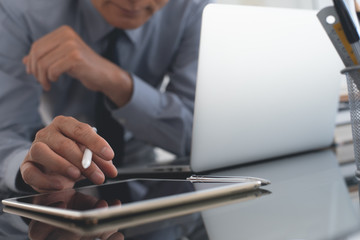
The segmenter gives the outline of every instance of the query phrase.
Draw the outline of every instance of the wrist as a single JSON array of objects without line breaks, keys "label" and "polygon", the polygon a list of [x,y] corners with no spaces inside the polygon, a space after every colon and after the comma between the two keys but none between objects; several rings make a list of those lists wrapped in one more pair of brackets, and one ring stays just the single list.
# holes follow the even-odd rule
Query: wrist
[{"label": "wrist", "polygon": [[101,92],[105,95],[114,103],[119,107],[121,107],[127,104],[130,100],[132,96],[133,90],[133,80],[130,74],[117,66],[116,66],[113,71],[109,71],[108,73],[108,77],[109,81],[107,81],[107,84],[103,84],[101,91]]}]

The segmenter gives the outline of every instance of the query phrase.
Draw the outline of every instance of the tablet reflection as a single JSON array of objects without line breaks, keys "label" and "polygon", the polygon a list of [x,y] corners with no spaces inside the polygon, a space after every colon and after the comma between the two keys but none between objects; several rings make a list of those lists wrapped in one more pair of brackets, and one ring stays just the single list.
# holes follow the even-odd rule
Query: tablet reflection
[{"label": "tablet reflection", "polygon": [[121,201],[118,199],[113,199],[110,201],[106,201],[93,196],[78,192],[73,189],[68,190],[63,192],[58,192],[47,195],[34,196],[33,203],[39,205],[52,207],[64,209],[72,209],[83,210],[101,208],[105,208],[111,206],[117,205],[121,205]]},{"label": "tablet reflection", "polygon": [[[116,217],[90,224],[84,222],[72,221],[49,215],[10,208],[4,209],[6,212],[15,214],[25,217],[29,219],[29,236],[34,239],[132,239],[208,239],[207,232],[203,222],[201,212],[213,208],[219,208],[231,204],[241,204],[241,202],[252,200],[259,197],[270,194],[270,192],[259,188],[258,190],[228,195],[224,196],[158,210],[147,212],[143,212],[133,215]],[[173,195],[179,193],[195,191],[199,187],[189,182],[179,182],[175,189],[173,184],[162,181],[134,181],[136,182],[116,183],[116,192],[112,185],[104,185],[99,188],[88,187],[77,189],[71,189],[64,191],[33,196],[31,202],[37,204],[44,206],[51,206],[64,209],[84,209],[105,208],[117,205],[123,205],[129,202],[155,198],[165,195]]]},{"label": "tablet reflection", "polygon": [[31,240],[42,240],[49,239],[53,240],[60,239],[72,240],[89,239],[116,240],[120,240],[127,239],[125,240],[150,239],[163,239],[172,240],[181,239],[204,240],[209,239],[200,213],[194,213],[165,220],[132,227],[119,230],[116,228],[112,230],[102,231],[97,231],[94,233],[89,233],[85,227],[82,231],[71,230],[66,228],[59,227],[35,220],[30,220],[29,227],[29,231],[28,235]]},{"label": "tablet reflection", "polygon": [[42,222],[31,220],[29,226],[29,231],[28,235],[30,239],[35,240],[45,240],[50,239],[48,240],[65,239],[70,240],[91,239],[114,240],[124,240],[124,235],[121,233],[116,231],[112,231],[95,234],[87,236],[83,236],[82,234],[75,233],[64,229],[58,228]]},{"label": "tablet reflection", "polygon": [[[164,210],[132,216],[127,218],[116,218],[106,222],[99,223],[95,225],[86,225],[70,221],[66,221],[37,213],[32,213],[17,209],[8,209],[5,211],[26,217],[29,223],[29,236],[33,239],[65,239],[69,240],[74,239],[125,239],[129,240],[142,239],[191,239],[195,240],[199,239],[204,240],[209,239],[202,217],[202,212],[215,208],[220,209],[229,205],[243,204],[242,202],[253,200],[262,196],[270,194],[270,192],[265,190],[260,189],[256,191],[237,194],[216,199],[212,199]],[[69,192],[63,199],[72,199],[78,195],[81,199],[85,196],[76,194],[71,197]],[[91,197],[91,202],[95,205],[99,203]]]}]

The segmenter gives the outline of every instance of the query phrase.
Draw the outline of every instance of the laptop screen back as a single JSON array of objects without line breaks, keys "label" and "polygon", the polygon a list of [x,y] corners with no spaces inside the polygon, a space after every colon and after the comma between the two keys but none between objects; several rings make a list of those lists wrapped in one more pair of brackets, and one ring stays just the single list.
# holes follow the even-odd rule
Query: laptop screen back
[{"label": "laptop screen back", "polygon": [[316,16],[317,11],[305,10],[218,4],[210,4],[205,9],[203,16],[195,106],[191,160],[191,169],[196,172],[266,159],[325,147],[331,145],[335,125],[341,76],[340,70],[344,67]]}]

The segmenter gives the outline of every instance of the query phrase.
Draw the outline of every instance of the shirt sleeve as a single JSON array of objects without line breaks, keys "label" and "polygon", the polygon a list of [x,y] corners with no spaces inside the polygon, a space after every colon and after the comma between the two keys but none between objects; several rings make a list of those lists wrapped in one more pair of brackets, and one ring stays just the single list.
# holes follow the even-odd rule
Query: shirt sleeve
[{"label": "shirt sleeve", "polygon": [[19,170],[19,167],[31,145],[31,140],[34,133],[42,124],[38,110],[41,88],[34,78],[26,74],[25,66],[22,63],[22,59],[30,49],[30,38],[21,17],[10,5],[11,2],[3,1],[0,4],[0,36],[7,36],[0,39],[0,47],[0,137],[0,187],[2,190],[6,189],[17,190],[15,186],[15,179]]},{"label": "shirt sleeve", "polygon": [[162,148],[179,156],[184,156],[189,155],[191,146],[191,140],[195,91],[198,57],[202,11],[204,7],[208,2],[203,0],[197,7],[188,12],[183,35],[175,56],[168,70],[168,74],[170,81],[165,92],[162,92],[150,85],[145,81],[137,76],[132,75],[134,83],[134,89],[132,97],[130,101],[127,105],[120,109],[113,110],[112,115],[128,129],[133,133],[136,138]]}]

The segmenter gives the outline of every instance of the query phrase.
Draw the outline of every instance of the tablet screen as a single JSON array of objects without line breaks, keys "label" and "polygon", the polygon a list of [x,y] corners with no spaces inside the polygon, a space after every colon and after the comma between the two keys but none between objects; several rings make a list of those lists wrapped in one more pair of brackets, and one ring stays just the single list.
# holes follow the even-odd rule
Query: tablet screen
[{"label": "tablet screen", "polygon": [[76,189],[70,189],[57,192],[35,195],[27,197],[18,198],[17,201],[24,203],[34,204],[44,206],[66,209],[83,211],[122,204],[123,205],[140,201],[158,198],[177,194],[190,192],[194,191],[194,187],[192,183],[188,181],[164,180],[148,180],[130,180],[96,186],[85,187]]}]

